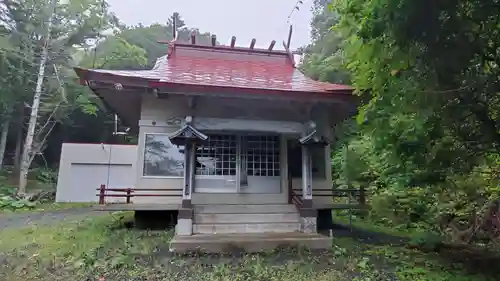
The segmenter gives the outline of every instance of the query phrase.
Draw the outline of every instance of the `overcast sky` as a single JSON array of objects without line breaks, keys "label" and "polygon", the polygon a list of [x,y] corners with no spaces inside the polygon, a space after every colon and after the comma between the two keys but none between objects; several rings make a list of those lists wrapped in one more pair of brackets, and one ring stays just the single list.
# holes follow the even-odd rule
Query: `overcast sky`
[{"label": "overcast sky", "polygon": [[[297,0],[107,0],[111,6],[111,10],[127,25],[134,25],[140,23],[147,25],[154,23],[166,23],[167,19],[175,12],[179,12],[188,27],[199,28],[201,32],[210,32],[216,34],[219,42],[227,44],[233,35],[237,37],[236,46],[248,46],[252,38],[256,38],[256,47],[267,48],[272,40],[277,40],[277,46],[282,47],[282,41],[286,39],[288,31],[287,19]],[[292,16],[291,21],[294,29],[291,46],[295,49],[309,43],[311,12],[312,0],[304,0],[299,11],[295,11]]]}]

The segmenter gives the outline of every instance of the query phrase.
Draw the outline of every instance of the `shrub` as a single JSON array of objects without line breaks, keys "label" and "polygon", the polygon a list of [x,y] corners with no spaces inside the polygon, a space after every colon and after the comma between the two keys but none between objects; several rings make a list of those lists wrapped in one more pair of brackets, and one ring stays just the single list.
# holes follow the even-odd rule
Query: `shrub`
[{"label": "shrub", "polygon": [[12,210],[21,209],[32,208],[37,204],[35,203],[23,198],[18,197],[16,193],[16,188],[6,183],[6,179],[4,177],[0,177],[0,209],[5,209]]}]

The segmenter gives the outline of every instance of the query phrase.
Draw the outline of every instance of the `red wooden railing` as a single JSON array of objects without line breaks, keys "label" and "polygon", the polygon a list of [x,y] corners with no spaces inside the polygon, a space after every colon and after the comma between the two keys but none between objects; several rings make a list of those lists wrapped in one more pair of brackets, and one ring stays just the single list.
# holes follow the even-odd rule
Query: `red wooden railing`
[{"label": "red wooden railing", "polygon": [[[333,198],[346,197],[350,198],[348,204],[340,204],[334,207],[340,209],[362,208],[366,207],[366,190],[362,187],[359,189],[338,189],[333,187],[330,189],[313,189],[313,197],[329,197]],[[297,194],[294,190],[292,184],[292,179],[289,175],[288,182],[288,204],[294,204],[297,208],[301,208],[303,204],[302,198],[302,194]],[[356,199],[357,203],[352,202],[352,199]],[[324,191],[326,193],[320,193]]]},{"label": "red wooden railing", "polygon": [[367,205],[366,204],[366,191],[364,187],[360,187],[359,189],[332,189],[332,196],[335,197],[348,197],[349,199],[349,203],[351,203],[352,199],[357,199],[358,205],[363,206]]},{"label": "red wooden railing", "polygon": [[[106,188],[106,185],[102,184],[97,190],[100,194],[96,194],[99,198],[99,204],[103,205],[106,204],[105,197],[125,197],[127,205],[133,202],[130,200],[134,197],[182,197],[182,189],[150,189],[118,188]],[[178,191],[180,194],[171,194],[151,193],[153,194],[147,193],[133,193],[136,191],[146,192],[151,191],[155,192],[168,191]],[[106,191],[117,192],[121,192],[124,194],[107,194]]]},{"label": "red wooden railing", "polygon": [[293,204],[299,209],[301,208],[303,204],[302,198],[303,197],[295,193],[294,189],[293,191],[292,179],[291,175],[289,175],[288,180],[288,197],[289,195],[288,202],[289,204]]}]

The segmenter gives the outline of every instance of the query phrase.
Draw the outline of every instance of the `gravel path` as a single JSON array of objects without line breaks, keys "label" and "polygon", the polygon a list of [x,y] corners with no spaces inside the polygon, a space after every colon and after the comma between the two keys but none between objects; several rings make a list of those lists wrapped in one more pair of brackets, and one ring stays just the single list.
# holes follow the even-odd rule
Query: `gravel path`
[{"label": "gravel path", "polygon": [[20,227],[28,225],[51,225],[59,223],[59,222],[81,220],[90,217],[102,216],[108,214],[108,212],[96,211],[90,207],[85,208],[75,208],[58,210],[48,211],[43,211],[20,213],[10,213],[0,214],[0,229],[3,229],[13,227]]}]

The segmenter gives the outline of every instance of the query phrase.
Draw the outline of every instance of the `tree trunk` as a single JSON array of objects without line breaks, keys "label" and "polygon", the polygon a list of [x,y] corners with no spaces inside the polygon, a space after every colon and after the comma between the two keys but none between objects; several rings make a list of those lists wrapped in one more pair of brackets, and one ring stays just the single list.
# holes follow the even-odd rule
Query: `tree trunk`
[{"label": "tree trunk", "polygon": [[35,131],[38,120],[38,112],[41,98],[45,72],[46,63],[48,58],[48,51],[50,43],[50,35],[52,28],[52,23],[55,11],[57,0],[52,0],[47,25],[47,31],[41,56],[35,91],[31,108],[31,112],[25,141],[23,151],[20,167],[18,191],[16,192],[21,195],[26,194],[27,179],[33,152],[33,144],[35,137]]},{"label": "tree trunk", "polygon": [[15,148],[14,159],[13,158],[14,165],[13,174],[18,175],[20,172],[21,155],[21,151],[23,143],[24,129],[23,130],[24,124],[24,108],[21,107],[19,118],[17,125],[18,125],[18,129],[16,135],[16,144]]},{"label": "tree trunk", "polygon": [[0,170],[4,169],[3,168],[3,159],[4,161],[6,147],[8,134],[9,130],[10,120],[10,116],[6,116],[1,125],[0,140]]}]

